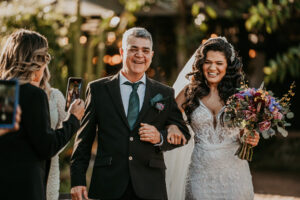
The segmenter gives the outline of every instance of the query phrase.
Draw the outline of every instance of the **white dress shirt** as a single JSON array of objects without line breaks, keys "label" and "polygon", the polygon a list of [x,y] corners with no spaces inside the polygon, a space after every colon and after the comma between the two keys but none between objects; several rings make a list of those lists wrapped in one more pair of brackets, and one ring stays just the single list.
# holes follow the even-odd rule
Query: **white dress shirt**
[{"label": "white dress shirt", "polygon": [[[119,74],[120,76],[120,89],[123,106],[125,113],[125,114],[127,117],[128,109],[130,95],[132,91],[132,87],[133,86],[124,84],[124,83],[128,81],[128,82],[133,83],[130,81],[120,72]],[[146,87],[146,75],[144,74],[142,78],[138,81],[136,82],[142,82],[139,86],[137,90],[138,95],[139,97],[139,101],[140,105],[139,110],[141,110],[144,100],[145,93]]]},{"label": "white dress shirt", "polygon": [[[132,87],[133,86],[124,84],[124,83],[128,81],[128,82],[133,83],[130,81],[120,72],[119,75],[120,83],[120,90],[123,106],[125,113],[125,114],[127,117],[128,109],[130,95],[132,91]],[[139,98],[139,104],[140,102],[139,111],[142,108],[144,100],[146,87],[146,77],[145,72],[143,76],[139,81],[136,82],[142,82],[139,86],[137,90],[137,91]],[[161,134],[160,133],[161,141],[159,144],[155,144],[154,146],[161,146],[163,143],[163,138]]]}]

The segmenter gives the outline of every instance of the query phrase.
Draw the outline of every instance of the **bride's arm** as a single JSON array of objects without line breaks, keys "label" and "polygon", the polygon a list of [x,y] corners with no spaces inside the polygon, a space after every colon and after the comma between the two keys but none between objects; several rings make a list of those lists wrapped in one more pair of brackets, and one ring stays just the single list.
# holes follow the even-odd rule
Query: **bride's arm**
[{"label": "bride's arm", "polygon": [[182,106],[186,100],[185,95],[185,93],[184,95],[186,88],[189,86],[185,86],[176,97],[176,99],[175,99],[179,109],[180,109],[183,114],[184,111]]},{"label": "bride's arm", "polygon": [[[169,125],[167,131],[168,129],[168,133],[167,140],[170,144],[178,145],[182,144],[185,145],[187,141],[186,139],[180,130],[176,125]],[[176,102],[178,106],[178,107],[183,114],[184,111],[182,107],[182,106],[185,101],[185,97],[184,92],[187,86],[185,88],[181,90],[179,94],[178,94],[176,98]]]}]

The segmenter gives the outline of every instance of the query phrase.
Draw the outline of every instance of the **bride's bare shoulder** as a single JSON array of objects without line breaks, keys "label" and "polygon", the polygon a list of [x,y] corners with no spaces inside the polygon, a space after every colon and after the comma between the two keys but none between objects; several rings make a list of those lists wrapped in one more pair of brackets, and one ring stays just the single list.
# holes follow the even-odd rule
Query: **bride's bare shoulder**
[{"label": "bride's bare shoulder", "polygon": [[179,108],[183,113],[183,111],[182,104],[186,101],[185,92],[188,86],[188,85],[184,87],[179,93],[176,97],[176,101]]}]

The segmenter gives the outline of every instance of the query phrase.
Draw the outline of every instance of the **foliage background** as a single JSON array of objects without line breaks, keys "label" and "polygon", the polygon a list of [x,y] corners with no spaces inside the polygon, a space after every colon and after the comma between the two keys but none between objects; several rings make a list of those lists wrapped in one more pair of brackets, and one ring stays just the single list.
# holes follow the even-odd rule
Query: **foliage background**
[{"label": "foliage background", "polygon": [[[218,35],[226,36],[239,52],[243,59],[244,67],[251,85],[257,87],[264,80],[268,88],[272,90],[279,96],[288,90],[289,84],[294,80],[299,84],[300,68],[300,0],[256,0],[248,1],[200,0],[109,0],[78,0],[74,1],[62,0],[11,0],[9,1],[0,1],[0,48],[4,45],[6,36],[19,28],[25,28],[37,31],[46,36],[49,42],[50,52],[53,58],[49,67],[52,77],[51,82],[52,86],[58,88],[64,93],[68,77],[72,76],[83,77],[85,85],[91,80],[116,73],[121,67],[118,49],[121,45],[121,37],[126,28],[136,25],[145,27],[153,34],[155,55],[151,67],[147,72],[149,76],[170,85],[175,81],[177,75],[186,62],[203,40]],[[300,165],[288,163],[299,161],[299,132],[300,128],[298,110],[296,103],[299,99],[299,89],[297,89],[292,109],[295,113],[295,118],[292,122],[289,139],[275,138],[269,141],[262,141],[257,150],[261,156],[257,156],[251,165],[254,168],[282,169],[295,170],[300,169]],[[68,193],[70,188],[68,167],[70,156],[72,152],[72,141],[61,156],[62,179],[61,192]],[[270,160],[279,156],[282,162],[271,162]],[[93,7],[100,8],[92,13]]]}]

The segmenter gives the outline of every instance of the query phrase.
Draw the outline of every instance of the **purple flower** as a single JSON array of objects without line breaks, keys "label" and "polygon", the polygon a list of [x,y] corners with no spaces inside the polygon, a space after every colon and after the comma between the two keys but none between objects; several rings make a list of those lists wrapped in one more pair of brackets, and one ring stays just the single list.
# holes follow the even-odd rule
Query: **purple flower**
[{"label": "purple flower", "polygon": [[244,99],[244,97],[241,93],[237,93],[236,95],[235,93],[235,97],[239,98],[240,99]]},{"label": "purple flower", "polygon": [[244,96],[250,96],[248,97],[254,96],[252,95],[256,92],[255,91],[254,89],[248,89],[246,90],[241,92],[241,95]]},{"label": "purple flower", "polygon": [[275,108],[278,108],[276,109],[281,110],[282,109],[278,102],[276,102],[275,98],[271,97],[269,100],[269,105],[268,106],[270,111],[273,112],[274,112]]}]

